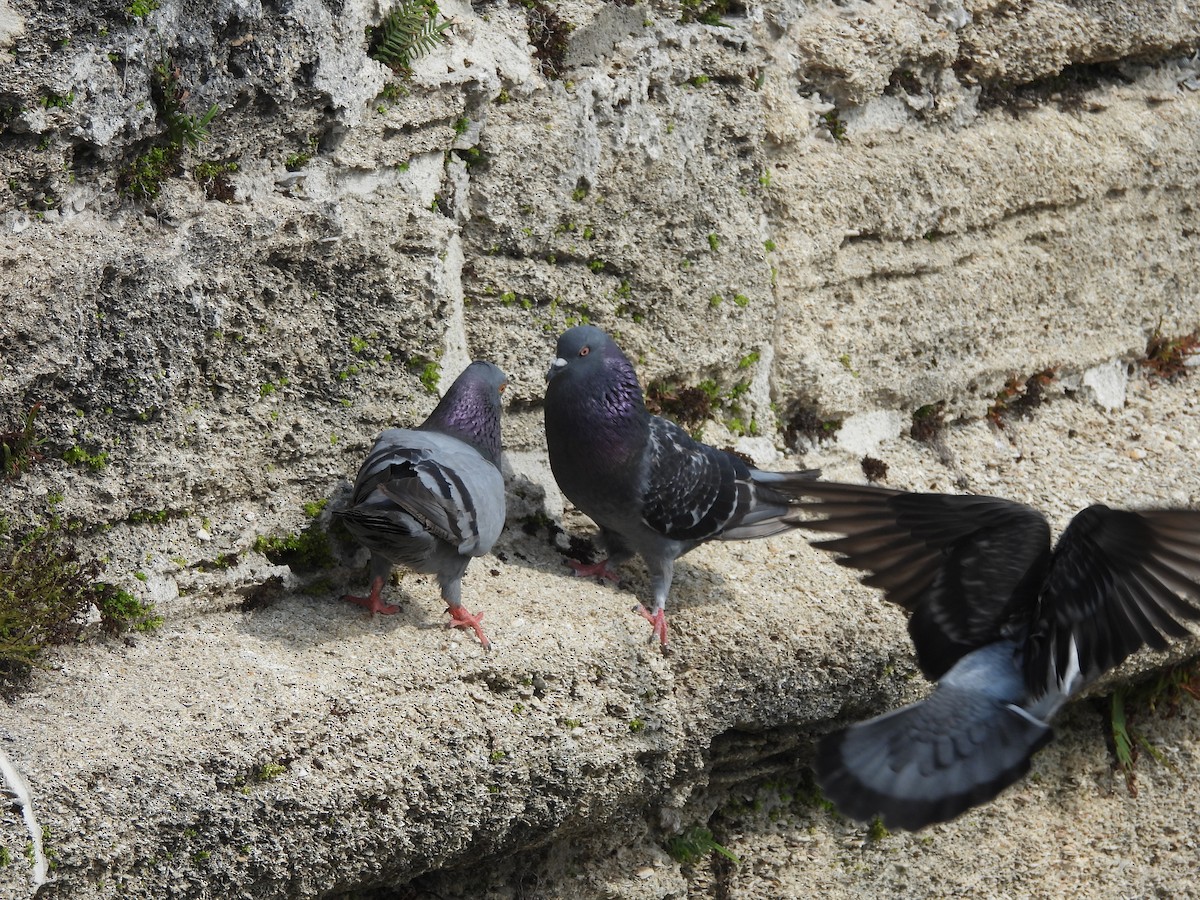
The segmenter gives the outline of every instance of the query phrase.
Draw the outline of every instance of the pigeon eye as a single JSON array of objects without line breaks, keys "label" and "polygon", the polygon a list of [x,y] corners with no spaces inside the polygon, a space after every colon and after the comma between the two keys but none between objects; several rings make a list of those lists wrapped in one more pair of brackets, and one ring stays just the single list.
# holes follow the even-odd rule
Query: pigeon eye
[{"label": "pigeon eye", "polygon": [[590,347],[584,346],[579,352],[579,357],[584,357],[588,355],[590,351]]}]

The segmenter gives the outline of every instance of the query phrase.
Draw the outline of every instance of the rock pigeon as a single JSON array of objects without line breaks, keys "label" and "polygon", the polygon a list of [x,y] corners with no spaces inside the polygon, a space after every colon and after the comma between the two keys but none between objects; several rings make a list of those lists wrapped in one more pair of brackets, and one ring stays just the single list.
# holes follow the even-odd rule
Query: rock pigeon
[{"label": "rock pigeon", "polygon": [[593,565],[570,562],[577,574],[617,578],[611,569],[639,553],[650,571],[654,594],[654,610],[638,607],[665,650],[668,640],[665,607],[676,559],[708,540],[764,538],[796,527],[787,520],[796,486],[818,476],[819,471],[769,472],[752,468],[736,455],[695,441],[679,425],[647,412],[633,365],[605,332],[594,326],[578,326],[561,334],[547,377],[545,424],[551,470],[564,496],[598,524],[608,559]]},{"label": "rock pigeon", "polygon": [[454,627],[472,628],[485,649],[491,646],[480,624],[484,613],[472,614],[461,603],[461,580],[471,558],[488,553],[501,532],[505,518],[504,482],[499,470],[501,394],[508,382],[503,372],[490,362],[474,361],[459,376],[428,418],[415,429],[393,428],[381,433],[357,475],[349,507],[339,512],[351,534],[371,552],[371,588],[368,597],[347,595],[342,598],[382,614],[394,614],[398,608],[380,601],[383,584],[393,565],[402,565],[418,572],[436,575]]},{"label": "rock pigeon", "polygon": [[928,698],[826,736],[818,744],[815,771],[822,790],[844,815],[865,821],[878,814],[886,827],[913,830],[950,819],[990,799],[1028,772],[1032,755],[1052,738],[1050,720],[1067,700],[1144,645],[1162,650],[1170,640],[1192,636],[1182,622],[1200,620],[1200,609],[1180,595],[1200,600],[1200,510],[1125,511],[1094,504],[1076,515],[1051,550],[1049,525],[1042,513],[1021,504],[993,497],[911,493],[877,487],[822,482],[805,485],[805,514],[820,516],[803,527],[846,536],[814,542],[814,546],[841,554],[840,564],[870,572],[862,580],[911,613],[908,626],[921,671],[938,685]]}]

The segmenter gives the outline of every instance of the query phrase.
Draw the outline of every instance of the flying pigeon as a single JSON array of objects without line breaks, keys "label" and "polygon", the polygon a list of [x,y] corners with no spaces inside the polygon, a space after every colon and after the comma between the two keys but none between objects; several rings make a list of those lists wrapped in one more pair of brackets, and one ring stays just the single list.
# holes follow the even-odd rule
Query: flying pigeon
[{"label": "flying pigeon", "polygon": [[911,613],[908,627],[921,671],[938,685],[928,698],[825,736],[818,744],[815,771],[823,792],[845,815],[865,822],[878,814],[886,827],[913,830],[950,819],[990,799],[1028,772],[1032,755],[1051,740],[1050,720],[1068,699],[1144,645],[1162,650],[1170,640],[1192,636],[1182,622],[1200,620],[1200,608],[1180,595],[1200,600],[1200,510],[1125,510],[1094,504],[1076,515],[1051,550],[1049,525],[1040,511],[994,497],[911,493],[877,487],[824,482],[805,484],[803,510],[820,518],[806,522],[804,528],[846,536],[814,542],[814,546],[841,554],[838,563],[869,572],[862,580]]},{"label": "flying pigeon", "polygon": [[500,395],[508,383],[504,373],[490,362],[474,361],[459,376],[428,418],[418,428],[392,428],[381,433],[357,475],[349,507],[339,512],[351,534],[371,552],[371,589],[367,598],[346,594],[343,599],[362,605],[373,613],[395,614],[398,607],[381,602],[382,585],[393,565],[402,565],[418,572],[436,575],[454,627],[472,628],[485,649],[491,645],[480,624],[484,613],[472,614],[461,603],[461,580],[471,558],[488,553],[501,532],[505,517],[504,483],[500,471]]},{"label": "flying pigeon", "polygon": [[611,569],[639,553],[650,571],[654,594],[654,609],[636,608],[653,626],[653,633],[665,650],[668,640],[665,607],[676,559],[710,539],[730,540],[768,537],[796,527],[787,518],[798,485],[816,477],[819,471],[769,472],[752,468],[736,455],[695,441],[677,424],[648,412],[631,362],[605,332],[594,326],[578,326],[561,334],[547,377],[545,424],[551,470],[564,496],[598,524],[608,558],[594,565],[570,562],[576,574],[617,578]]}]

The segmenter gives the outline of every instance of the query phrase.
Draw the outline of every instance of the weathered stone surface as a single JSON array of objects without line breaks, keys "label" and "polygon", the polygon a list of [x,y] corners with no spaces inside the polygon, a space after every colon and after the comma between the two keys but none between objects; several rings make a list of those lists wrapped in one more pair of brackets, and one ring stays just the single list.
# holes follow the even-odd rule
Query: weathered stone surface
[{"label": "weathered stone surface", "polygon": [[[1067,748],[1043,753],[1034,781],[931,835],[861,847],[863,833],[811,805],[785,804],[784,828],[738,806],[803,780],[812,739],[838,719],[877,712],[919,692],[900,615],[797,537],[705,548],[681,563],[672,601],[675,655],[657,656],[631,606],[648,588],[638,565],[620,590],[562,577],[566,537],[547,534],[546,515],[576,536],[589,528],[546,480],[539,402],[555,335],[585,317],[618,335],[648,384],[706,387],[714,402],[706,437],[739,444],[769,466],[822,465],[831,478],[859,479],[864,452],[886,461],[890,486],[999,493],[1045,508],[1058,529],[1085,504],[1200,504],[1195,385],[1152,381],[1136,363],[1156,329],[1171,337],[1200,328],[1200,19],[1180,4],[930,2],[729,4],[717,26],[696,21],[717,10],[673,3],[444,4],[455,31],[402,78],[370,58],[364,33],[382,14],[373,2],[165,2],[141,18],[121,2],[0,2],[0,260],[6,303],[0,334],[0,431],[39,403],[45,463],[0,487],[4,514],[15,526],[56,514],[82,522],[81,548],[107,560],[106,577],[159,604],[161,631],[64,649],[5,706],[0,747],[25,775],[58,867],[45,896],[313,896],[409,890],[447,896],[748,896],[1009,890],[1012,881],[964,882],[962,858],[1040,859],[1066,804],[1079,811],[1078,871],[1104,871],[1112,813],[1096,804],[1104,747],[1084,711],[1066,717]],[[338,498],[379,429],[423,417],[443,385],[473,356],[493,359],[512,376],[504,428],[511,466],[509,527],[493,555],[474,564],[464,587],[500,648],[491,655],[443,629],[433,584],[410,576],[395,589],[403,613],[373,621],[334,600],[363,577],[349,549],[324,573],[291,572],[254,551],[255,539],[309,528],[304,504]],[[1153,803],[1136,803],[1138,840],[1113,839],[1148,891],[1189,887],[1172,828],[1194,808],[1200,753],[1193,730],[1175,729],[1169,754],[1183,776],[1143,771]],[[152,201],[129,196],[129,166],[169,132],[157,68],[170,73],[187,116],[220,111]],[[744,857],[736,876],[715,866],[681,867],[663,850],[672,834],[708,822]],[[983,418],[1006,384],[1053,369],[1046,405],[999,428]],[[15,861],[0,872],[0,898],[29,894],[22,823],[1,816],[0,841]],[[950,427],[930,445],[908,436],[914,411],[940,403]],[[1053,895],[1071,887],[1030,863],[1021,885]],[[97,471],[60,460],[74,445],[109,456]],[[783,437],[798,409],[824,436]],[[880,861],[889,845],[913,860],[904,872]],[[254,593],[276,575],[281,591]]]}]

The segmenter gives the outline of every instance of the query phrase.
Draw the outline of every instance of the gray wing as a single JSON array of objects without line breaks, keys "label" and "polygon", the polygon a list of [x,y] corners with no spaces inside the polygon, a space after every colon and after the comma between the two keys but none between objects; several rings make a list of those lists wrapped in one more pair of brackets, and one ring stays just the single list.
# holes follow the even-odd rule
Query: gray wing
[{"label": "gray wing", "polygon": [[1016,644],[1004,641],[967,656],[926,699],[826,736],[819,743],[814,769],[823,793],[844,815],[864,822],[879,815],[886,827],[913,830],[954,818],[970,808],[990,800],[1029,771],[1031,756],[1052,738],[1050,726],[1025,712],[1019,705],[1025,689],[1014,656]]},{"label": "gray wing", "polygon": [[351,510],[346,513],[348,519],[358,514],[370,516],[375,530],[394,532],[398,538],[410,537],[412,519],[429,534],[455,548],[461,556],[478,556],[488,553],[503,528],[505,510],[503,480],[497,468],[474,449],[458,439],[432,432],[392,429],[382,434],[363,464],[355,483]]}]

